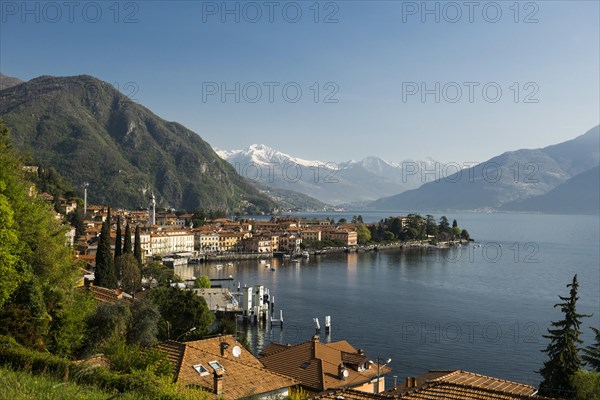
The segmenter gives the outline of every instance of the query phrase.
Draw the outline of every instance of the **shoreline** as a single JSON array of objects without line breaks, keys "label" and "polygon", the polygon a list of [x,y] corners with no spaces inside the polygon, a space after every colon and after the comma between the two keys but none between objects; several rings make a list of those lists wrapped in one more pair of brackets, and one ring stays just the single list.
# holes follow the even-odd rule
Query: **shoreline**
[{"label": "shoreline", "polygon": [[[319,250],[305,250],[311,256],[316,256],[328,254],[351,253],[360,253],[401,249],[425,248],[446,249],[453,247],[462,246],[471,242],[462,238],[461,240],[442,242],[436,244],[432,244],[428,241],[393,242],[389,243],[365,245],[352,247],[339,247],[327,248]],[[274,253],[226,253],[222,254],[204,254],[190,259],[189,263],[203,263],[223,261],[253,260],[268,260],[282,257],[283,253],[276,254]]]}]

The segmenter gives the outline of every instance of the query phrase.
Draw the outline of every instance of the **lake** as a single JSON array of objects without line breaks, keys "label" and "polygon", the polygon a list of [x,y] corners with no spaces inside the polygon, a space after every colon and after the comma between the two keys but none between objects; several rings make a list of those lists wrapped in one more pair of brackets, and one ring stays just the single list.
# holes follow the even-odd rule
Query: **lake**
[{"label": "lake", "polygon": [[[553,307],[560,295],[567,296],[569,292],[566,286],[576,273],[580,282],[578,312],[595,315],[583,321],[583,345],[592,344],[593,334],[589,326],[599,326],[600,306],[600,222],[598,216],[579,216],[497,213],[447,213],[449,220],[457,219],[459,226],[466,229],[481,247],[472,245],[443,250],[432,249],[394,250],[366,253],[315,256],[294,266],[288,261],[274,260],[275,273],[254,261],[238,262],[219,270],[210,265],[191,266],[178,272],[183,275],[208,275],[212,278],[234,276],[235,282],[230,289],[236,290],[238,281],[248,285],[261,284],[269,288],[276,301],[276,313],[283,309],[285,329],[250,328],[247,334],[256,351],[271,341],[294,343],[309,340],[315,333],[312,317],[318,317],[323,328],[326,314],[332,317],[332,332],[328,337],[322,328],[321,341],[347,340],[356,347],[364,349],[371,358],[391,359],[392,373],[385,379],[389,387],[398,376],[398,381],[436,369],[462,369],[506,379],[537,385],[541,379],[536,372],[547,356],[539,351],[548,343],[543,337],[551,321],[561,319],[561,311]],[[386,213],[361,212],[365,222],[373,222],[392,214]],[[327,213],[337,220],[343,217],[349,220],[354,213]],[[297,214],[301,216],[320,216],[324,214]],[[431,213],[439,218],[441,213]]]}]

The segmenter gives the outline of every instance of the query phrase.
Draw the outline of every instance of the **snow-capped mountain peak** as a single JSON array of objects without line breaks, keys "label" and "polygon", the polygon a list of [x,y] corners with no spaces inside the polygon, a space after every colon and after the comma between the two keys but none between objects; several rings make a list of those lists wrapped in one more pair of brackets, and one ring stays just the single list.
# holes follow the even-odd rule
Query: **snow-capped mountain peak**
[{"label": "snow-capped mountain peak", "polygon": [[244,150],[221,150],[215,149],[216,153],[222,158],[230,162],[241,162],[248,163],[252,162],[258,165],[276,164],[279,163],[280,165],[291,163],[307,167],[319,165],[324,163],[314,160],[306,160],[286,154],[263,144],[253,144]]},{"label": "snow-capped mountain peak", "polygon": [[[412,165],[408,174],[404,169],[406,162],[393,163],[376,156],[370,156],[358,161],[353,160],[335,164],[303,159],[281,152],[263,144],[254,144],[243,150],[215,150],[217,154],[235,167],[238,172],[253,181],[259,180],[263,184],[271,187],[292,190],[314,197],[326,203],[337,205],[344,203],[369,201],[419,187],[420,185],[436,178],[435,174],[419,174],[421,167],[436,161],[428,159],[422,162],[409,161]],[[296,168],[289,168],[289,164],[294,164]]]}]

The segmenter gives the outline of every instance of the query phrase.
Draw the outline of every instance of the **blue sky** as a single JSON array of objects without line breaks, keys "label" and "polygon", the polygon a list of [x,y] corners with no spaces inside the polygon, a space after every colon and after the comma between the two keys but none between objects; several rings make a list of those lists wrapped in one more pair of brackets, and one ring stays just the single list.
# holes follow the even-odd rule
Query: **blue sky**
[{"label": "blue sky", "polygon": [[[471,10],[462,2],[340,1],[252,2],[152,1],[118,2],[75,2],[71,16],[65,2],[1,2],[0,71],[26,80],[41,75],[92,75],[116,85],[135,99],[165,119],[182,122],[218,149],[244,148],[253,143],[262,143],[303,158],[334,162],[374,155],[393,161],[430,156],[443,162],[482,161],[506,150],[541,147],[576,137],[599,123],[600,10],[598,1],[581,1],[495,2],[476,2]],[[234,92],[221,97],[222,85]],[[422,88],[431,91],[421,98]],[[224,15],[225,7],[235,12]],[[269,98],[270,86],[273,90],[272,103]]]}]

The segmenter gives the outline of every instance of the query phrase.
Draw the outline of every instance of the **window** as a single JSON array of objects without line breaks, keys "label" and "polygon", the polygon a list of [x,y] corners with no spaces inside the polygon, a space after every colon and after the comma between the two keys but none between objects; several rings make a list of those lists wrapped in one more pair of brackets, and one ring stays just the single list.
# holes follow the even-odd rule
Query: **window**
[{"label": "window", "polygon": [[216,371],[220,369],[222,369],[224,370],[223,366],[217,361],[212,361],[208,363],[212,368]]},{"label": "window", "polygon": [[194,365],[193,367],[200,376],[205,376],[209,374],[208,370],[202,365],[200,364],[196,364],[198,365]]}]

